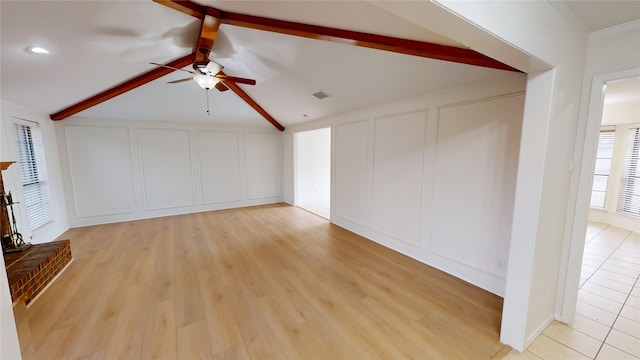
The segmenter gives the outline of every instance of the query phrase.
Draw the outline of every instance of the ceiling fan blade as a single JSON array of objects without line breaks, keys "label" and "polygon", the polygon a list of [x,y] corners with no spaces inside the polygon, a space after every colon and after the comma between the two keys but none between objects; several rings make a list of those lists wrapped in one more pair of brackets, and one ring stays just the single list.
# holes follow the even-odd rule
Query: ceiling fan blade
[{"label": "ceiling fan blade", "polygon": [[217,82],[219,83],[216,83],[215,88],[221,92],[223,92],[229,90],[229,88],[221,82]]},{"label": "ceiling fan blade", "polygon": [[172,84],[179,83],[191,80],[193,80],[193,77],[189,77],[191,78],[187,78],[171,81],[167,82],[170,84]]},{"label": "ceiling fan blade", "polygon": [[196,72],[179,68],[174,67],[161,64],[152,62],[149,64],[155,65],[161,67],[169,68],[174,70],[178,70],[188,72],[192,74],[197,74]]},{"label": "ceiling fan blade", "polygon": [[252,85],[256,85],[256,81],[252,79],[243,78],[225,75],[223,74],[217,74],[214,76],[224,81],[230,81],[236,83]]}]

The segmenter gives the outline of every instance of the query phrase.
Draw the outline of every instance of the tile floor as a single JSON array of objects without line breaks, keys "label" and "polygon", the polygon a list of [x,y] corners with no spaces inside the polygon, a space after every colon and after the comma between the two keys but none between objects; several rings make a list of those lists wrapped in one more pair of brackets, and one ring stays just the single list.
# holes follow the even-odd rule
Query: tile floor
[{"label": "tile floor", "polygon": [[513,350],[505,359],[628,359],[640,359],[640,234],[603,224],[590,223],[587,232],[575,323],[568,325],[554,321],[529,348],[524,354]]}]

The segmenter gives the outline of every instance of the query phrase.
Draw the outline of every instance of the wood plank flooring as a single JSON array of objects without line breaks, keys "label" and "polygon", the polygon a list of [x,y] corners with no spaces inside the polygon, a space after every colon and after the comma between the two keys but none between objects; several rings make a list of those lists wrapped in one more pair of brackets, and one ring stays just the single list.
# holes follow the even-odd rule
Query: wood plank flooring
[{"label": "wood plank flooring", "polygon": [[60,237],[70,239],[75,260],[47,291],[28,308],[21,303],[14,307],[24,359],[462,359],[483,359],[502,358],[510,349],[498,341],[503,299],[356,235],[303,210],[283,204],[276,204],[72,229]]}]

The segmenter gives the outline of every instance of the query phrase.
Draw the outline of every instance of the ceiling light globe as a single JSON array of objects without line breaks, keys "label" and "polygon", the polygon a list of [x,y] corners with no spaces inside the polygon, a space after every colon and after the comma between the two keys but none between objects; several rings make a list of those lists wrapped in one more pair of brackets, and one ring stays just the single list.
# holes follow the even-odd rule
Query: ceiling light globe
[{"label": "ceiling light globe", "polygon": [[219,79],[212,76],[199,74],[194,77],[194,79],[198,84],[201,88],[208,90],[214,87],[219,81]]}]

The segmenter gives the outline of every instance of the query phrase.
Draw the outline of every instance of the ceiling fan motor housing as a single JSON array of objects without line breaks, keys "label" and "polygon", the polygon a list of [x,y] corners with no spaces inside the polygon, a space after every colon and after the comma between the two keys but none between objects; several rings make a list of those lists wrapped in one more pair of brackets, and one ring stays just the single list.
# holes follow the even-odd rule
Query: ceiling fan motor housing
[{"label": "ceiling fan motor housing", "polygon": [[202,74],[206,74],[206,69],[209,62],[208,60],[206,61],[194,61],[192,65],[193,69],[197,72]]}]

